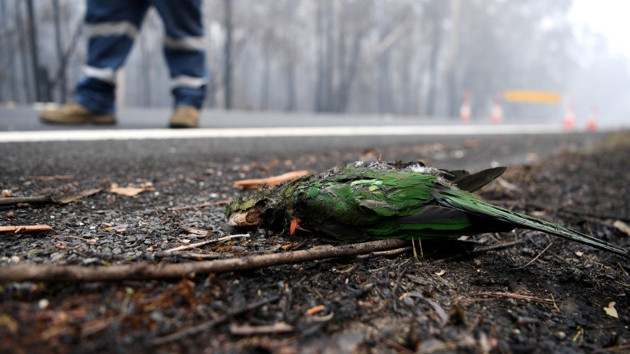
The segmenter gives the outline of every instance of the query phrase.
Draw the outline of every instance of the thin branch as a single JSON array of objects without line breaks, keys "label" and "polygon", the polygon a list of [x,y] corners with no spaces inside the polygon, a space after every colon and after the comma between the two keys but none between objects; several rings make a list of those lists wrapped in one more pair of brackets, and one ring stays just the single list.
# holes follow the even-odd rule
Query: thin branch
[{"label": "thin branch", "polygon": [[234,182],[233,186],[237,188],[248,189],[258,188],[263,185],[273,186],[310,174],[309,170],[298,170],[289,172],[279,175],[266,178],[257,179],[253,179],[239,180]]},{"label": "thin branch", "polygon": [[206,253],[184,252],[171,252],[167,253],[163,252],[159,252],[155,253],[155,258],[162,257],[177,257],[195,260],[207,259],[214,259],[221,258],[223,255],[217,252],[215,253]]},{"label": "thin branch", "polygon": [[476,254],[483,253],[491,251],[504,249],[519,245],[524,243],[524,241],[520,240],[516,240],[518,241],[513,241],[485,247],[481,247],[477,248],[470,252],[470,254]]},{"label": "thin branch", "polygon": [[167,211],[177,211],[194,209],[203,208],[210,206],[219,205],[225,205],[231,202],[233,200],[219,200],[221,201],[210,202],[194,205],[187,205],[178,207],[174,207],[166,208]]},{"label": "thin branch", "polygon": [[33,204],[52,203],[53,201],[51,197],[47,195],[42,196],[24,197],[10,197],[0,198],[0,205],[15,205],[23,203]]},{"label": "thin branch", "polygon": [[526,264],[520,267],[514,268],[517,269],[523,269],[527,267],[537,260],[537,259],[549,249],[553,243],[551,241],[539,254]]},{"label": "thin branch", "polygon": [[591,353],[596,353],[615,352],[620,352],[626,349],[630,349],[630,344],[621,344],[619,345],[615,345],[598,349],[596,349]]},{"label": "thin branch", "polygon": [[518,300],[530,301],[544,303],[548,304],[552,304],[555,302],[551,299],[546,299],[528,295],[517,294],[515,293],[501,292],[483,292],[479,295],[484,295],[497,298],[510,298]]},{"label": "thin branch", "polygon": [[294,327],[286,323],[282,322],[279,322],[272,325],[259,325],[255,326],[247,324],[243,325],[239,325],[233,324],[230,327],[230,333],[233,335],[248,336],[265,334],[289,333],[294,331]]},{"label": "thin branch", "polygon": [[240,271],[294,263],[337,257],[344,257],[403,247],[409,241],[393,239],[338,246],[327,245],[312,249],[227,259],[198,262],[166,264],[138,263],[130,265],[118,265],[102,267],[46,265],[12,265],[0,268],[0,281],[51,281],[86,282],[132,280],[170,279],[192,277],[198,274],[218,273]]},{"label": "thin branch", "polygon": [[59,175],[41,176],[34,175],[30,176],[25,177],[30,180],[44,181],[63,180],[74,179],[74,175]]},{"label": "thin branch", "polygon": [[200,242],[187,245],[180,246],[170,249],[163,251],[167,254],[188,249],[196,248],[208,244],[218,242],[225,241],[237,238],[246,238],[251,236],[248,234],[239,234],[235,235],[230,235],[215,239],[208,240]]},{"label": "thin branch", "polygon": [[18,234],[38,232],[44,232],[52,230],[52,227],[47,225],[17,225],[15,226],[0,226],[0,234]]}]

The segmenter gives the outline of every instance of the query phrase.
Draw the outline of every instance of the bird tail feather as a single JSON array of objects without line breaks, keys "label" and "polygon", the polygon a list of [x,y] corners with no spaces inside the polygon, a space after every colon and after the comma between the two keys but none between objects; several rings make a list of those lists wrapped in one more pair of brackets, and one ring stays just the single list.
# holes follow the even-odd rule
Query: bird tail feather
[{"label": "bird tail feather", "polygon": [[446,198],[442,200],[458,209],[462,209],[479,216],[486,217],[497,218],[502,221],[513,224],[519,227],[540,231],[573,241],[594,247],[598,249],[611,252],[630,259],[630,256],[626,250],[599,239],[564,227],[553,223],[526,215],[514,212],[485,202],[461,190],[460,193],[451,194],[452,198]]}]

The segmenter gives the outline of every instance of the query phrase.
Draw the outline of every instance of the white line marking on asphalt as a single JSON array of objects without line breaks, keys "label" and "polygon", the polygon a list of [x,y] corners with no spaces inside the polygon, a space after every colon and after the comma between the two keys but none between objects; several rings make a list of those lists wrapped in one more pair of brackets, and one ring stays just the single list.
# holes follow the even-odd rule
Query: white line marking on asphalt
[{"label": "white line marking on asphalt", "polygon": [[437,125],[415,126],[349,126],[327,127],[290,127],[205,129],[112,129],[45,131],[20,131],[0,132],[0,143],[23,142],[69,141],[126,140],[164,139],[222,138],[251,138],[288,137],[355,136],[416,136],[465,135],[510,135],[533,134],[557,134],[565,131],[561,125],[535,125]]}]

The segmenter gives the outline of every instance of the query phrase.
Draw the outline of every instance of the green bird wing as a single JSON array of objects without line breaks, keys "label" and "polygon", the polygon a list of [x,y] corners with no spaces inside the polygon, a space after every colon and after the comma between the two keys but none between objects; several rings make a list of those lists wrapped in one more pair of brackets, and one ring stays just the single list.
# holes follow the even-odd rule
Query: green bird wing
[{"label": "green bird wing", "polygon": [[458,210],[438,205],[435,198],[436,188],[444,183],[438,175],[405,171],[378,171],[365,169],[350,170],[297,187],[293,195],[292,206],[296,218],[306,221],[305,226],[342,240],[356,242],[374,239],[397,238],[426,238],[461,235],[471,224],[467,214]]}]

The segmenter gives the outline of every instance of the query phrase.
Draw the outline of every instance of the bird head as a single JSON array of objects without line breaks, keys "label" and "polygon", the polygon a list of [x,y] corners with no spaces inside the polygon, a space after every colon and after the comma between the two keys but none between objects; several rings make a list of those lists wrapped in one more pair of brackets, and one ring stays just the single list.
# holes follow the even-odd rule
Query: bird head
[{"label": "bird head", "polygon": [[226,215],[228,219],[228,225],[232,227],[243,228],[255,228],[263,226],[272,222],[275,218],[275,212],[278,203],[274,197],[270,188],[263,188],[252,195],[247,197],[239,197],[227,206],[226,211]]}]

